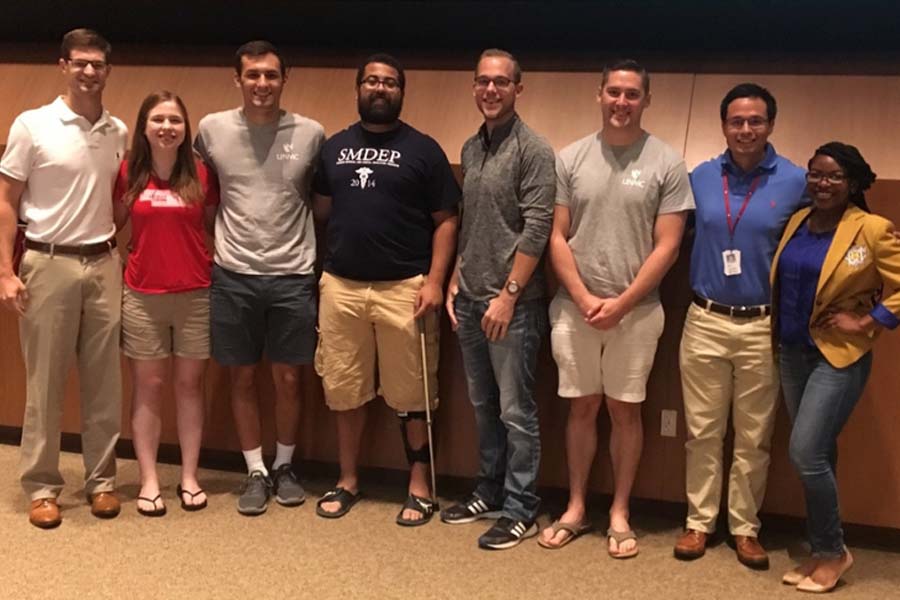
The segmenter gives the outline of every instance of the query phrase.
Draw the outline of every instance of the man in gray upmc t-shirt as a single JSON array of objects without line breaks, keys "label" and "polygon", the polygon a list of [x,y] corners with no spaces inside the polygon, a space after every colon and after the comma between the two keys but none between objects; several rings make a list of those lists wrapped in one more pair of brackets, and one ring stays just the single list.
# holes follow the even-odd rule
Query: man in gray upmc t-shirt
[{"label": "man in gray upmc t-shirt", "polygon": [[[264,513],[271,493],[281,505],[300,505],[306,497],[291,467],[300,415],[299,378],[300,365],[312,363],[316,346],[317,288],[314,270],[316,244],[310,197],[313,174],[325,136],[322,125],[312,120],[280,109],[280,96],[287,77],[284,59],[269,42],[257,41],[242,45],[235,55],[235,84],[243,94],[243,107],[209,115],[201,120],[194,147],[218,178],[222,196],[215,227],[215,258],[211,290],[211,337],[213,358],[229,367],[235,425],[249,472],[237,505],[239,513],[253,515]],[[271,476],[263,463],[259,409],[254,379],[255,370],[264,352],[271,362],[274,381],[277,438],[276,455]]]},{"label": "man in gray upmc t-shirt", "polygon": [[629,523],[629,498],[643,446],[641,407],[658,340],[663,330],[664,317],[656,288],[677,257],[687,212],[695,207],[684,160],[672,149],[640,128],[642,112],[649,104],[649,79],[645,70],[633,61],[619,61],[604,70],[599,95],[603,120],[603,129],[561,150],[557,162],[557,197],[549,256],[562,287],[550,306],[552,352],[559,368],[559,396],[571,399],[566,438],[570,480],[570,498],[565,514],[541,534],[540,544],[556,548],[587,529],[585,491],[597,444],[596,417],[605,396],[612,427],[610,444],[615,486],[608,533],[608,553],[616,559],[637,555],[637,541]]},{"label": "man in gray upmc t-shirt", "polygon": [[522,91],[521,71],[515,58],[505,51],[494,49],[483,52],[477,66],[473,85],[476,105],[486,120],[478,132],[464,144],[461,161],[464,176],[462,221],[458,263],[450,283],[446,308],[459,337],[470,398],[474,408],[479,435],[480,465],[475,490],[467,500],[443,510],[441,517],[445,523],[465,523],[484,518],[499,518],[479,540],[479,546],[488,549],[510,548],[538,532],[535,522],[540,502],[535,490],[540,454],[539,428],[534,390],[537,353],[547,326],[545,290],[541,260],[550,232],[556,185],[553,149],[524,123],[515,112],[515,100]]}]

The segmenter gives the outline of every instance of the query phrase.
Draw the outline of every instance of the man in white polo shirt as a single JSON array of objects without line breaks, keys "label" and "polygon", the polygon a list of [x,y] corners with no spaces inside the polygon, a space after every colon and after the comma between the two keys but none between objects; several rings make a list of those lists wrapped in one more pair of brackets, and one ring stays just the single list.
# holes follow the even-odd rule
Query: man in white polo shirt
[{"label": "man in white polo shirt", "polygon": [[[79,371],[85,490],[95,517],[114,518],[121,508],[114,492],[116,466],[114,448],[120,432],[121,390],[119,347],[121,287],[121,263],[116,251],[112,210],[112,184],[127,141],[127,127],[102,108],[102,94],[110,69],[110,45],[102,36],[88,29],[76,29],[63,36],[59,65],[67,86],[65,93],[50,104],[20,114],[11,126],[6,150],[0,162],[0,304],[18,314],[21,344],[27,374],[27,396],[21,445],[21,483],[31,502],[30,523],[42,528],[56,527],[61,521],[57,500],[64,483],[58,468],[62,409],[68,369],[76,358]],[[18,275],[12,269],[12,253],[18,216],[27,223],[25,251]]]}]

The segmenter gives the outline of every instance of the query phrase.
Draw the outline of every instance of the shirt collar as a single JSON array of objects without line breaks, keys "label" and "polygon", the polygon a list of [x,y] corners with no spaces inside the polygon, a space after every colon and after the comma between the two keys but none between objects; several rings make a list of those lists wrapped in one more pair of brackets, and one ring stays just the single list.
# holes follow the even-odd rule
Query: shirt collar
[{"label": "shirt collar", "polygon": [[[58,96],[51,105],[52,108],[63,123],[69,123],[81,120],[88,121],[85,117],[76,113],[67,105],[62,96]],[[110,120],[109,112],[103,108],[100,118],[93,124],[89,124],[91,129],[96,129],[108,124]]]},{"label": "shirt collar", "polygon": [[517,113],[513,113],[513,115],[508,122],[493,129],[492,135],[488,137],[487,125],[483,123],[479,129],[479,134],[483,147],[487,149],[498,146],[511,132],[515,124],[519,119]]},{"label": "shirt collar", "polygon": [[744,173],[738,165],[733,160],[728,149],[720,156],[720,160],[723,170],[730,174],[738,176],[742,175],[759,174],[760,172],[769,173],[775,169],[777,161],[777,155],[772,144],[767,143],[766,148],[766,153],[762,161],[749,173]]}]

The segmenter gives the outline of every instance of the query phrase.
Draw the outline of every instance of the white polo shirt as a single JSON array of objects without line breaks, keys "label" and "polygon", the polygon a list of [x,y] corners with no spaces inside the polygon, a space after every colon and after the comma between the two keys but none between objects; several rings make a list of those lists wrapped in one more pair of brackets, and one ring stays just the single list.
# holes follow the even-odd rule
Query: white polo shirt
[{"label": "white polo shirt", "polygon": [[59,96],[53,103],[21,113],[11,126],[6,149],[0,163],[0,172],[26,184],[20,203],[19,215],[27,224],[26,237],[35,241],[67,245],[78,245],[104,241],[116,234],[112,211],[112,190],[119,164],[124,155],[127,141],[127,129],[123,122],[105,111],[97,122],[92,124],[85,118],[73,112]]}]

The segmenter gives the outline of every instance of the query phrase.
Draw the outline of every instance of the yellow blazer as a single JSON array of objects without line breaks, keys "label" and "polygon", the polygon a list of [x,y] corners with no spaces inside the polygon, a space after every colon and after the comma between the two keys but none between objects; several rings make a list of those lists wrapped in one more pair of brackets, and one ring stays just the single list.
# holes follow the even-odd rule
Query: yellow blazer
[{"label": "yellow blazer", "polygon": [[[826,309],[848,311],[863,316],[870,312],[879,299],[888,310],[900,318],[900,241],[893,235],[894,225],[882,217],[868,213],[851,204],[845,211],[838,225],[824,261],[817,285],[815,301],[810,321],[810,334],[816,345],[831,365],[837,368],[849,366],[871,349],[880,329],[868,334],[846,334],[834,328],[824,329],[812,326]],[[773,332],[777,336],[777,312],[779,297],[777,289],[777,271],[782,250],[812,210],[809,206],[794,214],[788,222],[776,252],[770,274],[770,281],[773,297]]]}]

